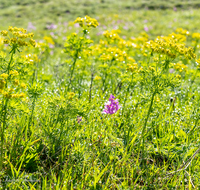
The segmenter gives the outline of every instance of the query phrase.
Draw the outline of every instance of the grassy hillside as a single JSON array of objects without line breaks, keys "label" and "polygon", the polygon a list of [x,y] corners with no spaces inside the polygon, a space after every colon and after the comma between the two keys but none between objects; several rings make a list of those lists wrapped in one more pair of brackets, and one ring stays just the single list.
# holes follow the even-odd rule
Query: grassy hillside
[{"label": "grassy hillside", "polygon": [[89,189],[93,190],[146,189],[200,189],[200,111],[199,107],[200,97],[200,50],[199,5],[197,0],[185,1],[134,0],[100,0],[96,1],[86,0],[15,0],[11,1],[1,0],[0,5],[0,151],[0,189],[39,189],[46,190],[50,189],[77,190]]},{"label": "grassy hillside", "polygon": [[192,8],[199,8],[200,4],[198,0],[191,1],[187,0],[180,1],[180,0],[173,1],[173,0],[166,1],[156,0],[126,0],[122,1],[118,0],[72,0],[68,1],[62,0],[18,0],[13,1],[1,0],[0,3],[0,8],[1,10],[0,15],[1,27],[7,25],[11,23],[16,23],[20,25],[24,25],[28,22],[32,21],[37,23],[59,21],[59,20],[68,21],[78,16],[90,15],[93,16],[112,13],[119,14],[123,14],[128,15],[137,10],[167,10],[165,9],[171,10],[175,9],[180,10],[188,10]]}]

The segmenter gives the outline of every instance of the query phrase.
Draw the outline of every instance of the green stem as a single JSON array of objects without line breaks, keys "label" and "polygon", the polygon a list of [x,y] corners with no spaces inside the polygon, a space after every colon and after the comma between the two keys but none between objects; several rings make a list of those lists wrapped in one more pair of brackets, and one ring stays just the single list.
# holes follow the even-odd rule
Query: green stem
[{"label": "green stem", "polygon": [[92,72],[91,76],[91,80],[89,94],[89,102],[91,102],[91,97],[92,91],[92,87],[94,75]]},{"label": "green stem", "polygon": [[145,140],[144,135],[146,130],[146,126],[151,112],[152,110],[153,103],[154,99],[154,95],[155,96],[157,92],[156,88],[152,95],[150,105],[148,110],[147,117],[146,117],[144,125],[142,131],[142,161],[144,161],[144,150]]},{"label": "green stem", "polygon": [[31,135],[31,128],[30,128],[33,116],[35,107],[36,98],[35,96],[32,103],[32,107],[31,116],[30,116],[28,125],[25,131],[25,142],[27,142],[27,133],[28,133],[30,137]]},{"label": "green stem", "polygon": [[74,61],[72,65],[72,71],[70,66],[70,68],[71,72],[70,70],[70,78],[68,86],[68,92],[71,84],[74,71],[75,66],[78,56],[79,50],[77,50],[75,56]]},{"label": "green stem", "polygon": [[194,76],[188,89],[186,93],[186,98],[187,98],[190,91],[195,80],[197,76],[198,70],[199,69],[197,69]]},{"label": "green stem", "polygon": [[0,172],[2,170],[3,160],[3,151],[4,137],[4,133],[6,124],[6,120],[7,110],[8,98],[6,98],[6,100],[5,104],[2,109],[3,125],[1,128],[1,150],[0,165]]},{"label": "green stem", "polygon": [[[3,101],[2,104],[2,109],[1,114],[2,112],[1,119],[2,123],[3,121],[3,125],[1,125],[1,149],[0,164],[0,171],[2,170],[3,162],[3,152],[4,154],[3,150],[4,138],[4,133],[6,125],[7,108],[7,107],[9,99],[7,97],[4,105]],[[17,48],[13,47],[11,51],[11,55],[10,59],[8,63],[7,71],[8,77],[10,73],[11,64],[13,60],[13,56],[15,52],[15,49]],[[8,81],[6,81],[6,89],[8,86]]]}]

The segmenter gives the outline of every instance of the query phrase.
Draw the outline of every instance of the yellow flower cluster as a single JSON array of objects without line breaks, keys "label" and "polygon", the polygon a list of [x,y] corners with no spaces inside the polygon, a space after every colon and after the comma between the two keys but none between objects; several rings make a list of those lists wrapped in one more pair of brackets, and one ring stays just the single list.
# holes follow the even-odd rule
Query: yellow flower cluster
[{"label": "yellow flower cluster", "polygon": [[192,39],[193,37],[194,39],[199,40],[200,38],[200,33],[193,33],[192,35]]},{"label": "yellow flower cluster", "polygon": [[9,74],[13,77],[15,77],[19,75],[18,71],[14,70],[11,70]]},{"label": "yellow flower cluster", "polygon": [[182,28],[178,28],[177,27],[176,32],[180,34],[189,36],[190,34],[190,32]]},{"label": "yellow flower cluster", "polygon": [[134,72],[138,70],[138,64],[136,63],[131,63],[133,64],[128,63],[127,66],[127,71],[129,71]]},{"label": "yellow flower cluster", "polygon": [[[9,26],[8,31],[7,30],[3,30],[1,31],[1,35],[8,37],[9,38],[4,39],[4,44],[6,44],[15,45],[13,44],[20,46],[28,46],[29,44],[35,47],[36,43],[35,40],[31,39],[35,36],[34,35],[33,33],[27,33],[27,30],[26,30],[22,28],[20,28]],[[28,38],[30,38],[29,41],[29,43],[25,40]],[[12,37],[9,36],[9,32],[11,32],[12,36]]]},{"label": "yellow flower cluster", "polygon": [[196,60],[197,66],[197,68],[200,68],[200,58]]},{"label": "yellow flower cluster", "polygon": [[3,91],[1,92],[5,98],[9,98],[7,99],[14,98],[24,98],[25,96],[25,94],[23,92],[14,94],[12,94],[10,93],[14,90],[12,89],[7,90],[9,91]]},{"label": "yellow flower cluster", "polygon": [[94,81],[98,81],[102,79],[101,78],[100,76],[95,76]]},{"label": "yellow flower cluster", "polygon": [[68,99],[71,100],[74,98],[75,94],[74,92],[69,92],[68,95]]},{"label": "yellow flower cluster", "polygon": [[4,30],[2,30],[1,33],[3,36],[7,36],[8,35],[8,31]]},{"label": "yellow flower cluster", "polygon": [[183,35],[178,34],[174,35],[172,34],[166,37],[159,37],[154,41],[152,41],[152,40],[146,43],[145,46],[146,48],[150,48],[154,54],[155,53],[162,54],[174,59],[175,58],[181,55],[186,57],[184,58],[191,59],[196,57],[196,56],[192,47],[187,48],[183,43],[179,43],[185,40],[184,38],[183,40]]},{"label": "yellow flower cluster", "polygon": [[107,29],[106,31],[104,31],[103,35],[108,39],[110,39],[114,41],[116,40],[120,40],[121,39],[118,34],[119,32],[120,34],[120,30],[111,30],[110,33]]},{"label": "yellow flower cluster", "polygon": [[[25,97],[25,94],[23,93],[13,93],[14,91],[18,91],[21,87],[21,89],[25,89],[26,88],[26,84],[22,82],[21,85],[18,79],[16,78],[19,74],[18,71],[14,70],[12,70],[8,73],[10,74],[4,73],[3,72],[0,76],[1,77],[0,82],[0,92],[4,97],[9,99],[12,98],[21,98]],[[12,83],[15,86],[20,86],[16,88],[15,89],[13,88],[7,88],[7,87],[6,83],[9,81],[12,81],[11,85]],[[9,86],[11,86],[10,84]]]},{"label": "yellow flower cluster", "polygon": [[52,44],[53,46],[55,43],[51,37],[45,36],[43,39],[48,43]]},{"label": "yellow flower cluster", "polygon": [[40,60],[36,54],[29,54],[27,55],[22,55],[21,57],[25,64],[29,65],[33,65],[35,61],[36,62],[39,62]]},{"label": "yellow flower cluster", "polygon": [[187,71],[187,66],[183,64],[181,63],[183,62],[179,62],[175,64],[174,65],[174,69],[178,70],[180,72]]},{"label": "yellow flower cluster", "polygon": [[176,77],[176,78],[180,80],[181,79],[181,75],[177,74]]},{"label": "yellow flower cluster", "polygon": [[100,57],[101,60],[105,61],[109,61],[113,60],[120,61],[120,62],[124,61],[127,56],[127,53],[124,51],[116,47],[111,47],[107,48],[104,48],[103,52],[104,52]]},{"label": "yellow flower cluster", "polygon": [[12,71],[12,70],[8,73],[10,74],[4,73],[3,72],[0,76],[4,79],[7,79],[10,75],[10,78],[18,76],[19,74],[16,70]]},{"label": "yellow flower cluster", "polygon": [[88,16],[83,17],[85,18],[78,17],[74,22],[74,23],[78,23],[81,27],[87,26],[88,27],[92,27],[96,28],[99,24],[96,19],[92,18]]},{"label": "yellow flower cluster", "polygon": [[134,48],[138,47],[138,45],[128,40],[128,41],[121,39],[120,39],[118,43],[118,47],[121,49],[128,48]]},{"label": "yellow flower cluster", "polygon": [[136,38],[131,38],[131,41],[138,45],[142,45],[146,42],[147,42],[149,37],[147,36],[149,35],[144,32],[142,32],[141,35]]},{"label": "yellow flower cluster", "polygon": [[1,77],[4,79],[7,79],[9,75],[5,73],[4,73],[2,75],[1,73]]}]

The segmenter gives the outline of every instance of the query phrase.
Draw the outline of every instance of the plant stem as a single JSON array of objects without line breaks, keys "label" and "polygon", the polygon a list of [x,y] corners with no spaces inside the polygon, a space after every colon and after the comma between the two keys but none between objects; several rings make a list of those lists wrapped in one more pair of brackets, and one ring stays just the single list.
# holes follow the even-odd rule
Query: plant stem
[{"label": "plant stem", "polygon": [[187,91],[186,98],[187,98],[190,91],[195,80],[197,76],[198,70],[199,69],[197,69],[193,78],[191,81],[191,83]]},{"label": "plant stem", "polygon": [[[7,97],[4,105],[4,102],[2,102],[2,107],[1,114],[2,112],[1,119],[1,120],[3,123],[3,125],[1,127],[1,149],[0,164],[0,171],[2,170],[3,162],[3,151],[4,137],[4,133],[6,124],[7,108],[8,103],[9,99]],[[7,73],[9,76],[11,64],[13,60],[13,56],[15,52],[15,47],[13,47],[11,51],[11,55],[8,65],[7,69]],[[6,89],[8,86],[8,81],[6,81]],[[2,120],[3,119],[3,121]]]},{"label": "plant stem", "polygon": [[31,136],[31,129],[30,128],[33,116],[35,107],[36,98],[35,96],[32,103],[32,107],[31,116],[30,116],[28,125],[25,131],[25,140],[27,143],[27,130],[29,132],[29,136]]},{"label": "plant stem", "polygon": [[89,102],[91,102],[91,95],[92,87],[94,75],[92,72],[91,77],[90,89],[89,94]]},{"label": "plant stem", "polygon": [[1,128],[1,150],[0,165],[0,172],[2,170],[3,160],[3,151],[4,137],[4,133],[6,124],[6,120],[7,110],[8,98],[6,98],[6,100],[5,104],[2,109],[3,124],[3,126]]},{"label": "plant stem", "polygon": [[142,131],[142,162],[144,162],[144,148],[145,140],[144,136],[146,129],[147,122],[149,118],[150,114],[152,110],[153,103],[155,94],[157,93],[157,92],[156,88],[152,95],[150,105],[148,110],[147,117],[146,117],[144,125]]}]

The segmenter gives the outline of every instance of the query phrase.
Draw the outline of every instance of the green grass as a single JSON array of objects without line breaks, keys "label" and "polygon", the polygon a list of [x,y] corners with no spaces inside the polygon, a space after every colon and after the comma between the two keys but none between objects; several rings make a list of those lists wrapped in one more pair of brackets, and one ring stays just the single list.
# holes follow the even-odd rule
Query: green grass
[{"label": "green grass", "polygon": [[[51,0],[43,1],[9,1],[1,0],[0,5],[1,9],[0,16],[1,25],[0,30],[7,30],[9,25],[27,28],[29,21],[37,28],[27,30],[35,34],[34,38],[38,44],[36,48],[30,47],[20,47],[18,51],[10,51],[13,46],[5,46],[0,37],[0,89],[4,88],[0,95],[1,144],[0,151],[0,189],[137,189],[200,189],[199,128],[200,111],[199,106],[199,94],[200,76],[196,61],[199,57],[199,42],[192,37],[193,32],[200,32],[198,27],[199,17],[197,6],[198,1],[108,1],[55,1]],[[181,54],[171,46],[158,45],[176,53],[176,59],[161,53],[156,53],[144,46],[148,40],[154,40],[159,36],[163,35],[167,36],[181,27],[189,31],[190,35],[186,37],[186,42],[172,42],[182,46],[186,53]],[[77,16],[85,16],[86,14],[97,19],[100,25],[84,34],[82,29],[73,23]],[[121,107],[115,114],[103,114],[104,105],[112,94],[117,98]],[[120,40],[113,41],[104,37],[103,31],[113,29],[120,29]],[[13,94],[26,93],[25,98],[9,98],[5,92]],[[187,58],[188,46],[195,50],[196,58]],[[8,73],[10,77],[5,80],[3,73]],[[18,71],[19,75],[9,74],[14,70]],[[47,29],[52,24],[57,26],[53,29]],[[87,42],[88,37],[95,42]],[[20,80],[17,87],[15,79]],[[21,87],[21,83],[25,83],[26,87]],[[22,57],[31,54],[30,58]],[[10,88],[14,88],[13,92],[9,92]],[[82,117],[81,122],[76,119]],[[177,6],[177,11],[172,9]],[[126,43],[125,47],[122,42]]]}]

